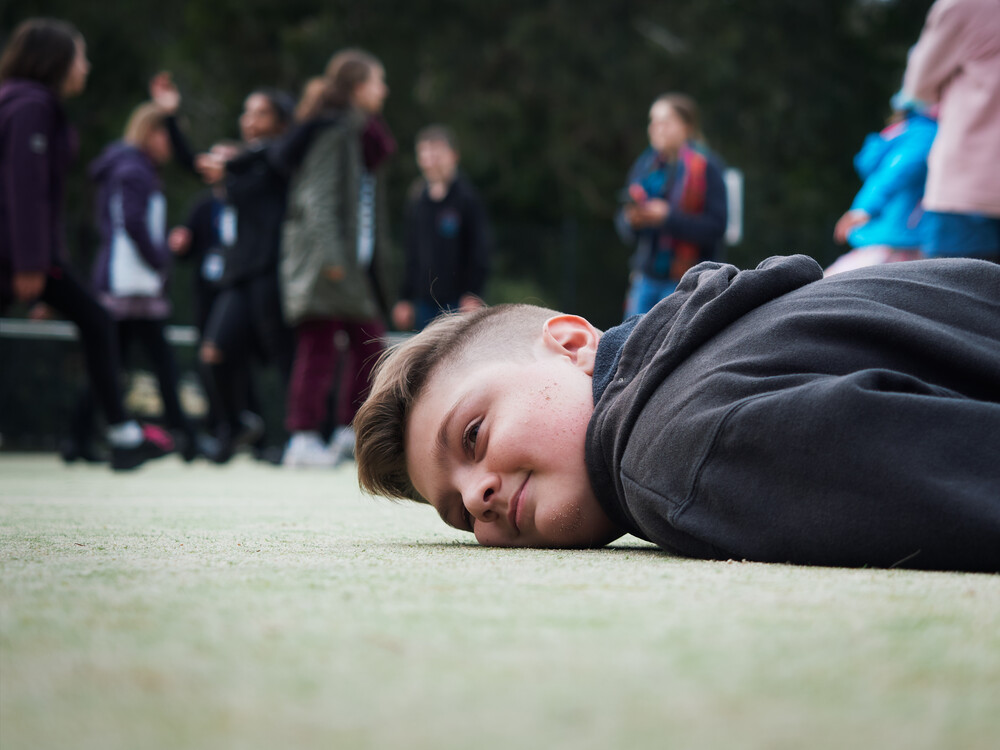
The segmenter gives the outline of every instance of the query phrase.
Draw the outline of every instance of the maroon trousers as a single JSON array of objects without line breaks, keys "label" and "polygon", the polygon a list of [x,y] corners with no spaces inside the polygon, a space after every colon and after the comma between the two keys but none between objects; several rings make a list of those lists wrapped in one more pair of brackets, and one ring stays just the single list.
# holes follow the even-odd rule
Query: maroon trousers
[{"label": "maroon trousers", "polygon": [[378,319],[359,321],[336,319],[317,319],[302,322],[296,328],[296,350],[289,386],[286,414],[286,427],[289,432],[318,431],[323,427],[327,412],[327,405],[332,385],[339,368],[337,338],[346,339],[347,344],[338,405],[338,425],[349,425],[368,392],[370,374],[374,365],[384,348],[385,325]]}]

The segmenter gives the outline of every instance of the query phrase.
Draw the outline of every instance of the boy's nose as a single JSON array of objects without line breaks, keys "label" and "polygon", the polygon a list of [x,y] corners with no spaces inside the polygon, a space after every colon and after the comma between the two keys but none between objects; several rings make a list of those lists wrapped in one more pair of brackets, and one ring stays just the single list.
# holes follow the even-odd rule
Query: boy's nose
[{"label": "boy's nose", "polygon": [[496,507],[497,501],[497,490],[499,486],[499,479],[496,474],[481,474],[470,481],[467,489],[463,493],[463,502],[467,510],[478,520],[487,522],[497,520],[502,514],[504,509]]}]

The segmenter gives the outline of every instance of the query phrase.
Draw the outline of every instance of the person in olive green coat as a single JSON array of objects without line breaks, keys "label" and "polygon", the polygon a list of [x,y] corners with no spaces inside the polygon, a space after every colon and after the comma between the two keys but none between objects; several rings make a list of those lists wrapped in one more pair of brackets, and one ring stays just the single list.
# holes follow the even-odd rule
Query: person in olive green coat
[{"label": "person in olive green coat", "polygon": [[[377,171],[396,146],[380,115],[388,91],[382,65],[371,55],[359,50],[346,50],[332,57],[324,76],[326,85],[312,111],[286,144],[285,160],[298,164],[292,176],[282,242],[281,277],[285,317],[296,330],[296,354],[289,386],[286,424],[291,436],[283,461],[290,466],[332,465],[353,453],[353,432],[350,427],[356,409],[364,399],[371,367],[383,348],[387,302],[383,295],[388,246],[384,192]],[[345,333],[349,343],[336,430],[328,446],[319,433],[326,419],[326,407],[335,374],[340,370],[334,338]]]}]

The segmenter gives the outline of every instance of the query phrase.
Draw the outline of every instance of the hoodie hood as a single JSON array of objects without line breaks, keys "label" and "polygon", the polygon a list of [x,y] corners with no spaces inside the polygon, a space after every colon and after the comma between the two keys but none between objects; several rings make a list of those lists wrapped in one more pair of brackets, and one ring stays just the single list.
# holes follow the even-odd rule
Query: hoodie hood
[{"label": "hoodie hood", "polygon": [[57,98],[49,88],[35,81],[17,78],[11,78],[0,84],[0,108],[13,101],[27,101],[32,100],[50,102],[55,106],[62,108]]},{"label": "hoodie hood", "polygon": [[135,169],[149,174],[152,179],[156,181],[156,170],[149,158],[138,148],[123,141],[116,141],[105,148],[90,164],[88,168],[88,177],[94,182],[99,184],[106,183],[115,175]]}]

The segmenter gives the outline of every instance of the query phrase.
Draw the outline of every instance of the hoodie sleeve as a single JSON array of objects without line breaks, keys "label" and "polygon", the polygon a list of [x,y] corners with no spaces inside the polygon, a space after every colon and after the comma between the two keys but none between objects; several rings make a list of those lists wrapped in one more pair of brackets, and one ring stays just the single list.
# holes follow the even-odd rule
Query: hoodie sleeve
[{"label": "hoodie sleeve", "polygon": [[189,141],[181,129],[176,116],[167,116],[164,120],[171,143],[173,158],[175,162],[194,175],[199,176],[195,167],[195,157]]},{"label": "hoodie sleeve", "polygon": [[14,273],[47,271],[54,259],[56,249],[52,246],[53,240],[52,226],[55,220],[56,207],[51,205],[51,163],[54,144],[54,133],[51,110],[44,104],[31,102],[22,106],[12,118],[5,151],[2,155],[4,187],[10,202],[8,213],[10,224],[11,260]]},{"label": "hoodie sleeve", "polygon": [[469,293],[481,296],[489,273],[491,248],[491,239],[485,207],[480,197],[469,185],[465,185],[466,195],[466,210],[467,220],[463,222],[467,245],[466,271],[462,293]]},{"label": "hoodie sleeve", "polygon": [[139,172],[129,171],[121,176],[122,210],[125,230],[136,246],[143,259],[154,269],[161,270],[168,266],[169,254],[165,246],[153,239],[149,232],[148,221],[149,202],[152,196],[152,191],[149,183]]}]

